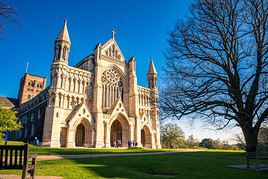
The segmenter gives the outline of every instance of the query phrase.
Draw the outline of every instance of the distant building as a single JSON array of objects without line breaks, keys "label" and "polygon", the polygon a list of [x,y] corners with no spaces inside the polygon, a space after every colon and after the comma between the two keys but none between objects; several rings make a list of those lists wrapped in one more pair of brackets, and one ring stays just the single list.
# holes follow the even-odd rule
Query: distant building
[{"label": "distant building", "polygon": [[18,95],[19,103],[20,104],[24,103],[30,100],[35,96],[45,89],[46,83],[46,78],[34,75],[27,73],[26,73],[22,79],[21,78],[19,93]]},{"label": "distant building", "polygon": [[111,147],[115,145],[126,147],[129,140],[137,142],[138,146],[154,148],[161,148],[160,139],[159,118],[157,81],[157,73],[152,59],[147,74],[148,80],[148,88],[137,85],[136,68],[136,63],[133,56],[127,63],[115,39],[114,31],[110,40],[103,45],[98,44],[91,55],[86,57],[73,67],[68,65],[69,55],[71,44],[67,28],[66,20],[55,42],[54,57],[51,67],[51,82],[48,88],[45,88],[46,80],[45,78],[27,74],[22,78],[18,97],[20,105],[20,111],[19,116],[23,126],[21,130],[16,132],[16,139],[21,140],[28,140],[32,137],[37,137],[42,140],[43,146],[56,147],[66,147],[70,148],[77,147]]},{"label": "distant building", "polygon": [[0,95],[0,106],[4,108],[11,109],[17,109],[19,105],[18,100],[14,98],[5,97],[1,97]]}]

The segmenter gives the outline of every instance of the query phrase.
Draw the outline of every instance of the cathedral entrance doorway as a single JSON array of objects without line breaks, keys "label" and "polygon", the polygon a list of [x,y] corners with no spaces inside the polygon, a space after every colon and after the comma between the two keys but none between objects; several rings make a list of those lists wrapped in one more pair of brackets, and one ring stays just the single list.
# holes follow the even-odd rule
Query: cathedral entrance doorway
[{"label": "cathedral entrance doorway", "polygon": [[148,126],[145,125],[142,129],[141,132],[141,143],[143,147],[148,147],[148,148],[152,147],[152,135]]},{"label": "cathedral entrance doorway", "polygon": [[85,127],[82,123],[78,125],[76,130],[75,143],[76,147],[83,147],[85,143]]},{"label": "cathedral entrance doorway", "polygon": [[111,146],[116,147],[121,147],[122,145],[122,125],[119,120],[115,120],[112,124],[111,129],[111,134],[110,138]]},{"label": "cathedral entrance doorway", "polygon": [[144,142],[146,141],[145,136],[145,130],[143,128],[141,131],[141,142],[142,146],[145,146],[146,143]]},{"label": "cathedral entrance doorway", "polygon": [[128,140],[130,140],[130,125],[127,118],[123,115],[121,114],[117,114],[119,115],[114,116],[108,125],[109,125],[109,127],[108,134],[110,138],[109,140],[111,147],[127,147],[128,145]]}]

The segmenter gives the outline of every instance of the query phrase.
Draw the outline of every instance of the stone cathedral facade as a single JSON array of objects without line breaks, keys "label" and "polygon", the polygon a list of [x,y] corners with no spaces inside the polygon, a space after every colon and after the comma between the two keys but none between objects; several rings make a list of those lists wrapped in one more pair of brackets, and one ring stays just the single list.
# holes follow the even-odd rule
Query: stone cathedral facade
[{"label": "stone cathedral facade", "polygon": [[[74,66],[69,66],[68,62],[71,43],[65,21],[63,26],[55,42],[54,57],[51,67],[51,84],[39,94],[30,99],[26,102],[21,104],[20,118],[24,118],[23,125],[32,121],[25,116],[30,109],[29,104],[41,97],[46,102],[42,105],[43,112],[39,110],[38,113],[44,114],[41,127],[38,128],[33,125],[25,125],[27,129],[22,129],[19,135],[26,136],[35,136],[36,132],[41,131],[42,145],[52,147],[65,147],[69,148],[78,147],[87,147],[106,148],[113,147],[118,140],[122,147],[127,147],[129,140],[137,142],[138,146],[153,148],[161,148],[160,137],[158,99],[157,78],[157,73],[152,59],[147,74],[148,80],[148,87],[137,86],[136,65],[134,56],[127,63],[116,41],[114,31],[110,40],[103,45],[99,44],[95,47],[93,54],[88,56]],[[33,106],[39,106],[37,101]]]}]

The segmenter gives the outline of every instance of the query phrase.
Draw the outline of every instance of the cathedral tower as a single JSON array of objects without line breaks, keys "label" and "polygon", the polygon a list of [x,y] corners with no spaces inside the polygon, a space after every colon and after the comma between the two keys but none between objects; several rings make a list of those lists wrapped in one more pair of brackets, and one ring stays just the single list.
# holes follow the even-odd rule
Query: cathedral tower
[{"label": "cathedral tower", "polygon": [[25,73],[24,77],[21,79],[19,93],[18,95],[19,103],[20,104],[24,103],[32,99],[33,98],[45,89],[46,85],[46,78],[34,75],[27,73]]},{"label": "cathedral tower", "polygon": [[59,147],[61,145],[59,139],[61,130],[59,130],[62,117],[64,119],[64,108],[66,108],[63,103],[63,101],[66,97],[64,91],[73,88],[77,91],[77,90],[74,86],[76,81],[73,81],[73,83],[69,82],[67,87],[67,82],[68,80],[64,74],[66,74],[65,69],[68,65],[68,60],[70,49],[71,44],[67,27],[67,22],[65,19],[63,26],[55,41],[54,56],[53,62],[51,68],[51,83],[50,87],[48,91],[48,105],[46,109],[46,114],[44,123],[43,140],[43,146]]}]

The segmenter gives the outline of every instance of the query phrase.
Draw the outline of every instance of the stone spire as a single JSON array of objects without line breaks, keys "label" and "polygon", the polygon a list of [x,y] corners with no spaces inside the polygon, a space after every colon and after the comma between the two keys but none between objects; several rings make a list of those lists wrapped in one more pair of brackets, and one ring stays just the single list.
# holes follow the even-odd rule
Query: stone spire
[{"label": "stone spire", "polygon": [[68,32],[67,26],[67,22],[68,21],[64,20],[64,24],[56,40],[55,40],[54,57],[53,63],[56,62],[63,62],[68,64],[68,59],[70,51],[71,44]]},{"label": "stone spire", "polygon": [[157,73],[153,60],[153,58],[151,58],[149,69],[147,75],[157,75]]},{"label": "stone spire", "polygon": [[64,23],[64,24],[56,40],[57,41],[65,41],[69,43],[71,43],[70,40],[68,31],[67,26],[67,21],[65,18]]}]

